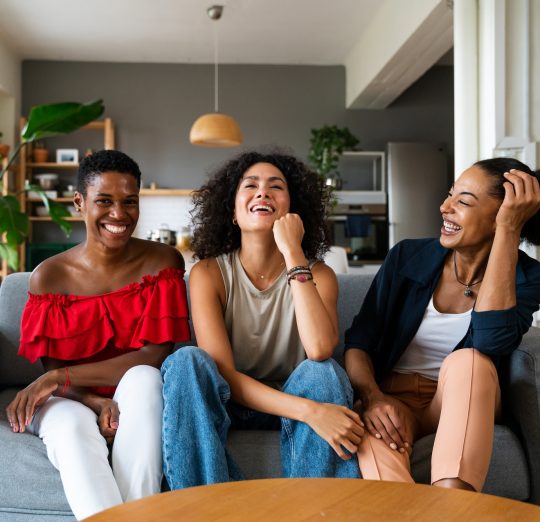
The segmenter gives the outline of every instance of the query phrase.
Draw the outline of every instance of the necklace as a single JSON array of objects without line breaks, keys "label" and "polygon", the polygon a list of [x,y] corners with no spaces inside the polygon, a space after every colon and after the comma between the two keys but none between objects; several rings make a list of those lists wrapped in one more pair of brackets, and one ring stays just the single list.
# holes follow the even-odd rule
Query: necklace
[{"label": "necklace", "polygon": [[463,286],[465,286],[464,295],[467,297],[471,297],[473,296],[473,292],[471,288],[471,287],[476,285],[482,282],[483,278],[479,279],[478,281],[474,282],[465,283],[461,281],[460,280],[458,276],[457,266],[456,259],[456,253],[454,250],[453,259],[454,269],[456,280],[457,282]]},{"label": "necklace", "polygon": [[[270,272],[269,271],[268,275],[264,275],[257,272],[255,272],[258,278],[259,278],[262,280],[266,279],[270,279],[272,275],[276,274],[276,270],[274,270]],[[285,263],[286,262],[282,261],[279,266],[277,271],[281,271]]]},{"label": "necklace", "polygon": [[[256,275],[252,276],[248,276],[251,278],[270,281],[274,278],[276,274],[281,272],[286,262],[283,260],[276,269],[271,270],[266,274],[262,274],[255,270],[251,271]],[[240,262],[245,271],[248,272],[245,265],[240,256],[239,257]]]}]

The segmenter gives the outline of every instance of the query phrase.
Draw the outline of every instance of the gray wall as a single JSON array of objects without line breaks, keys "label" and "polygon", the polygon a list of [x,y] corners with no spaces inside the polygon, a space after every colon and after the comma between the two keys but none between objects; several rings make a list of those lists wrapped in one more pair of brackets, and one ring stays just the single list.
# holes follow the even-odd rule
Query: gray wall
[{"label": "gray wall", "polygon": [[[310,129],[327,124],[346,125],[360,140],[360,147],[365,150],[384,149],[387,141],[433,141],[446,143],[451,155],[453,151],[453,68],[446,66],[433,67],[388,108],[381,111],[345,110],[345,69],[340,66],[288,66],[220,65],[220,110],[234,116],[241,126],[245,137],[244,147],[237,149],[211,149],[194,147],[189,144],[188,135],[193,121],[200,115],[213,110],[213,66],[206,65],[138,64],[33,61],[25,61],[23,65],[22,112],[26,115],[32,105],[62,101],[86,101],[98,98],[104,98],[107,116],[113,118],[116,128],[117,147],[133,157],[141,166],[145,183],[155,181],[162,187],[195,188],[204,181],[209,170],[243,148],[272,144],[288,147],[301,158],[307,159]],[[101,148],[100,136],[86,131],[65,137],[50,139],[46,145],[53,151],[57,148]]]}]

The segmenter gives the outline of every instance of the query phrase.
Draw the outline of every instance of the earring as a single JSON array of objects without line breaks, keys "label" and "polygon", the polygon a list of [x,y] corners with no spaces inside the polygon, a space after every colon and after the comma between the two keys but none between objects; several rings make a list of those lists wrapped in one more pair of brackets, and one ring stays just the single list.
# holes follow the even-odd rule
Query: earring
[{"label": "earring", "polygon": [[233,225],[237,225],[237,221],[235,217],[233,217],[232,221]]}]

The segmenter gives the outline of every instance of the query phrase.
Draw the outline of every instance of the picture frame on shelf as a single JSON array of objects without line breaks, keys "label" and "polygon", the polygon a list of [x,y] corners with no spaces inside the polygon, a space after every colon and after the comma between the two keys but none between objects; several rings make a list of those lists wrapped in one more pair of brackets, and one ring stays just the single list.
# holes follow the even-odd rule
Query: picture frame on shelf
[{"label": "picture frame on shelf", "polygon": [[56,149],[56,163],[78,163],[79,159],[79,153],[78,149]]}]

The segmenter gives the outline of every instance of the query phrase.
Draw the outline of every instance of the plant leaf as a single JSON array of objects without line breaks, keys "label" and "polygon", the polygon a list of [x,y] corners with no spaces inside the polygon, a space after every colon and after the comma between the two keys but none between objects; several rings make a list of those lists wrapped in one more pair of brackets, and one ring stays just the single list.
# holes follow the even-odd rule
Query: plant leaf
[{"label": "plant leaf", "polygon": [[7,260],[9,266],[14,270],[18,270],[18,261],[19,259],[17,247],[6,243],[0,243],[0,258]]},{"label": "plant leaf", "polygon": [[14,246],[23,242],[26,238],[28,234],[29,223],[28,216],[20,211],[19,203],[15,196],[8,195],[6,196],[0,197],[0,233],[5,233],[7,243]]},{"label": "plant leaf", "polygon": [[49,214],[52,220],[62,229],[66,236],[70,236],[72,229],[72,223],[65,220],[64,218],[71,215],[65,206],[56,202],[49,200]]},{"label": "plant leaf", "polygon": [[24,141],[28,142],[52,136],[71,133],[96,119],[103,114],[104,108],[102,100],[91,101],[83,104],[69,102],[36,106],[32,108],[27,122],[21,134]]},{"label": "plant leaf", "polygon": [[47,196],[40,186],[31,184],[25,187],[25,190],[37,192],[47,210],[47,212],[53,221],[62,229],[66,236],[70,236],[72,229],[72,224],[63,218],[68,217],[71,215],[65,206],[50,199]]}]

